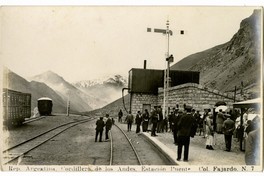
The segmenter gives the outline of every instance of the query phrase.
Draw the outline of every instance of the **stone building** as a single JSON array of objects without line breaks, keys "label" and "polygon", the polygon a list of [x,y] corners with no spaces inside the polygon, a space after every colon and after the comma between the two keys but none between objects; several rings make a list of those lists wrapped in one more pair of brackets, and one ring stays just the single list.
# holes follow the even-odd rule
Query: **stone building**
[{"label": "stone building", "polygon": [[[166,97],[165,110],[171,109],[178,104],[179,108],[183,108],[184,104],[193,106],[192,107],[196,110],[202,111],[209,108],[213,109],[216,103],[216,102],[223,101],[227,103],[227,106],[231,107],[234,102],[234,95],[232,94],[223,93],[217,90],[207,88],[199,84],[199,72],[185,71],[179,71],[171,70],[170,73],[171,82],[170,83],[171,86],[166,90]],[[136,69],[132,68],[129,73],[129,82],[130,104],[130,109],[134,115],[139,111],[143,112],[145,108],[150,112],[155,106],[159,106],[163,108],[164,88],[163,90],[164,78],[164,70]]]}]

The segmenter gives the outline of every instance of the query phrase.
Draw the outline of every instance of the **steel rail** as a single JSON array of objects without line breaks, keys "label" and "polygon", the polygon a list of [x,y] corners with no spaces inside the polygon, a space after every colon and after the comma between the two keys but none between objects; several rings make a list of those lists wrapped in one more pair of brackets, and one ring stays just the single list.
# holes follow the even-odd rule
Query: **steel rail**
[{"label": "steel rail", "polygon": [[29,119],[24,121],[22,124],[25,124],[30,123],[36,121],[37,121],[46,117],[47,116],[39,116],[41,117],[31,118]]},{"label": "steel rail", "polygon": [[139,165],[142,165],[142,163],[138,154],[134,146],[126,134],[118,125],[114,124],[124,135],[128,141],[134,152],[138,161]]},{"label": "steel rail", "polygon": [[88,122],[94,120],[94,118],[90,118],[88,119],[82,120],[68,123],[61,125],[45,132],[30,139],[23,142],[5,150],[4,152],[6,152],[16,148],[33,140],[36,139],[41,136],[48,133],[65,126],[67,125],[71,125],[69,126],[55,134],[50,137],[49,137],[45,140],[41,142],[37,145],[29,149],[22,153],[21,153],[15,157],[10,160],[9,160],[3,164],[7,164],[15,160],[29,152],[43,144],[60,134],[72,127],[73,127],[80,124]]},{"label": "steel rail", "polygon": [[109,165],[111,166],[113,163],[113,140],[111,130],[109,131],[110,133],[109,132],[110,138],[110,161]]},{"label": "steel rail", "polygon": [[57,126],[42,133],[35,136],[20,143],[8,148],[8,149],[3,150],[3,154],[4,153],[19,146],[24,144],[39,137],[48,133],[54,130],[67,125],[70,124],[82,121],[90,120],[91,118],[87,119],[86,119],[78,121],[73,121],[65,123],[61,125]]},{"label": "steel rail", "polygon": [[[29,118],[22,123],[23,124],[31,123],[32,122],[37,121],[46,117],[48,116],[38,116],[40,117],[35,117]],[[72,114],[70,115],[77,116],[81,116],[77,114]],[[56,114],[59,115],[66,115],[64,114]]]}]

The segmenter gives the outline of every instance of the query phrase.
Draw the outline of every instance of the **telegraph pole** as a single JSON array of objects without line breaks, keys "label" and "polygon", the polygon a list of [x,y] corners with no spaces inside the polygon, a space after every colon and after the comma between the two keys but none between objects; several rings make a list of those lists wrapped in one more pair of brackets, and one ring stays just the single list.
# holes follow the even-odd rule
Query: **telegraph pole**
[{"label": "telegraph pole", "polygon": [[67,116],[69,116],[70,108],[70,93],[68,93],[67,107]]}]

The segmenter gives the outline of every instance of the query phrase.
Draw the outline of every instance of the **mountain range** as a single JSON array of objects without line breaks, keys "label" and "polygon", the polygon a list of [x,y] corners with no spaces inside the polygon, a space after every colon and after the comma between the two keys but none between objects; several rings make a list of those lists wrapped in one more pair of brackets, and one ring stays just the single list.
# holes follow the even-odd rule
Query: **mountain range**
[{"label": "mountain range", "polygon": [[[222,92],[234,92],[236,88],[238,94],[242,94],[247,99],[260,96],[260,76],[261,70],[260,66],[261,54],[261,11],[255,10],[251,16],[245,19],[240,23],[240,27],[236,34],[231,39],[225,43],[186,57],[179,62],[171,66],[171,70],[187,70],[200,72],[200,84],[210,88],[217,89]],[[115,75],[95,80],[86,80],[73,83],[66,82],[61,76],[51,71],[48,71],[39,75],[34,76],[28,81],[5,67],[4,72],[4,87],[23,92],[27,92],[32,94],[32,108],[36,107],[38,98],[45,96],[53,99],[55,112],[66,112],[66,106],[68,98],[70,99],[72,112],[85,112],[100,108],[99,110],[103,112],[114,111],[113,113],[123,108],[123,101],[119,98],[123,95],[121,91],[123,87],[127,87],[127,81],[122,75]],[[125,104],[128,106],[129,97],[125,95]]]},{"label": "mountain range", "polygon": [[3,87],[6,88],[25,93],[30,93],[31,95],[31,109],[34,109],[34,107],[37,107],[37,99],[41,98],[42,97],[48,97],[52,98],[53,102],[53,110],[55,110],[55,112],[62,113],[66,113],[66,103],[61,96],[60,96],[51,88],[44,83],[33,81],[28,81],[22,77],[8,69],[9,68],[4,67],[3,80]]},{"label": "mountain range", "polygon": [[[124,85],[126,87],[126,79],[119,75],[114,75],[113,77],[109,77],[105,80],[101,79],[97,82],[93,80],[93,84],[89,84],[88,85],[89,81],[82,81],[72,84],[68,82],[62,77],[52,71],[48,71],[38,75],[28,78],[28,81],[17,74],[13,72],[7,68],[4,68],[4,85],[3,87],[22,92],[32,94],[32,109],[37,106],[37,99],[43,97],[50,97],[53,101],[53,112],[66,113],[66,108],[68,99],[70,102],[70,111],[73,113],[85,112],[100,108],[117,99],[121,97],[121,91]],[[107,90],[108,95],[106,96],[104,92]]]},{"label": "mountain range", "polygon": [[51,71],[47,71],[47,72],[35,76],[31,78],[30,79],[37,82],[41,82],[44,83],[55,91],[58,95],[62,97],[63,101],[67,102],[69,98],[70,101],[71,109],[76,110],[74,111],[80,112],[93,109],[90,105],[91,103],[92,105],[94,101],[93,97],[88,96],[78,89],[63,79],[62,77]]},{"label": "mountain range", "polygon": [[255,10],[251,16],[245,19],[240,23],[240,27],[237,33],[233,35],[232,39],[225,43],[195,54],[189,56],[183,59],[171,67],[172,70],[181,70],[200,71],[200,84],[210,88],[217,89],[223,92],[233,92],[235,88],[247,98],[252,98],[260,95],[260,80],[261,48],[261,10]]},{"label": "mountain range", "polygon": [[127,85],[127,81],[123,76],[119,75],[115,75],[111,76],[105,77],[103,79],[89,80],[76,82],[72,84],[79,89],[87,94],[87,95],[92,96],[100,97],[101,105],[103,105],[103,106],[119,98],[122,96],[122,91],[121,93],[122,88],[126,87]]},{"label": "mountain range", "polygon": [[[239,30],[233,36],[230,41],[200,52],[191,55],[184,58],[180,61],[171,66],[171,70],[179,70],[200,71],[200,83],[206,87],[218,90],[222,92],[234,92],[236,87],[236,94],[243,95],[245,99],[251,99],[256,97],[260,97],[260,77],[261,71],[260,67],[261,61],[261,10],[255,10],[251,16],[241,21]],[[102,108],[100,112],[105,112],[117,114],[119,108],[124,110],[123,101],[120,99]],[[129,98],[125,96],[125,102],[127,109],[129,104]],[[99,111],[92,111],[90,113],[96,113]]]}]

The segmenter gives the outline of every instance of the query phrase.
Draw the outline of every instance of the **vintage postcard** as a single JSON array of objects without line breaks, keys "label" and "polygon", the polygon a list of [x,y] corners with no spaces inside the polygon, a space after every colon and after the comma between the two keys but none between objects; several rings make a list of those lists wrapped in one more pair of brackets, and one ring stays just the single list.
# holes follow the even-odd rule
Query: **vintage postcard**
[{"label": "vintage postcard", "polygon": [[2,6],[0,10],[1,74],[1,170],[8,172],[173,172],[258,172],[263,171],[263,108],[262,104],[263,26],[263,8],[255,6],[250,7],[206,6]]}]

